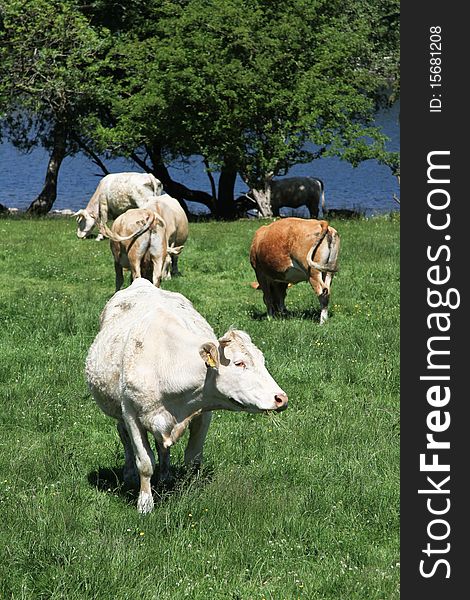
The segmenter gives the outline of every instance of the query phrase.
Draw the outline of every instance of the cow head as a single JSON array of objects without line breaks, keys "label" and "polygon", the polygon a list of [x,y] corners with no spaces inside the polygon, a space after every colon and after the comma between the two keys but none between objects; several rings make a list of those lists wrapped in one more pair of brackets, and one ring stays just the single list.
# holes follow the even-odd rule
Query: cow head
[{"label": "cow head", "polygon": [[248,334],[242,331],[230,330],[218,340],[218,344],[211,342],[203,344],[200,349],[200,354],[205,363],[208,370],[206,385],[210,388],[208,392],[216,398],[217,408],[222,408],[234,411],[242,411],[254,413],[269,410],[281,411],[287,408],[288,397],[271,376],[266,368],[263,354],[252,342]]},{"label": "cow head", "polygon": [[88,236],[95,225],[97,220],[97,218],[94,214],[89,212],[85,209],[81,209],[75,212],[73,216],[75,216],[78,224],[77,231],[77,237],[82,239]]}]

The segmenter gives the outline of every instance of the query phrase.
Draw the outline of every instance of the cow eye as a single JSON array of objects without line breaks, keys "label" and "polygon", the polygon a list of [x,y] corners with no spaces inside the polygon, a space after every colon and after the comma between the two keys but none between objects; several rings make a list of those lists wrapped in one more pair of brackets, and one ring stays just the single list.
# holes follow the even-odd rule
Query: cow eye
[{"label": "cow eye", "polygon": [[246,368],[246,364],[245,362],[241,360],[236,360],[238,361],[234,361],[235,366],[243,368]]}]

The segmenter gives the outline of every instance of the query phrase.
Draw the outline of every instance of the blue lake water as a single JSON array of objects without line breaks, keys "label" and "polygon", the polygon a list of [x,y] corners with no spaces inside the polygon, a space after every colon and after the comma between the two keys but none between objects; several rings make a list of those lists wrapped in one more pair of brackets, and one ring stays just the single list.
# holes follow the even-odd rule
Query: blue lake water
[{"label": "blue lake water", "polygon": [[[355,168],[336,158],[321,158],[309,164],[296,165],[289,171],[288,176],[313,176],[322,179],[325,185],[326,207],[354,209],[370,215],[399,210],[399,205],[393,199],[393,193],[399,195],[398,183],[388,167],[379,165],[374,161],[365,161]],[[26,209],[42,188],[49,155],[40,148],[26,155],[19,153],[9,142],[0,144],[0,203],[11,208]],[[78,210],[86,205],[102,176],[101,170],[83,155],[65,158],[59,173],[58,196],[53,208]],[[201,159],[197,157],[192,157],[185,165],[177,164],[170,165],[169,170],[173,178],[188,187],[210,192],[210,184]],[[397,103],[391,110],[379,112],[376,123],[390,139],[388,150],[399,151],[399,107]],[[110,172],[141,171],[133,162],[119,159],[105,162]],[[239,177],[234,188],[236,197],[246,191],[247,187]],[[207,208],[200,204],[188,203],[191,212],[205,212]]]}]

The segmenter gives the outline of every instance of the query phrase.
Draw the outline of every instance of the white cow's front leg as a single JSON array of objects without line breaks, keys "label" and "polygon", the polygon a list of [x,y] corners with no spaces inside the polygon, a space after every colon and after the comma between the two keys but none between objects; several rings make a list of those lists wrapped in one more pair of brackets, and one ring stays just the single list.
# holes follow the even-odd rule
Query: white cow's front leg
[{"label": "white cow's front leg", "polygon": [[184,455],[185,465],[188,467],[197,467],[202,463],[203,451],[203,447],[204,443],[212,417],[212,413],[209,411],[196,416],[190,421],[189,426],[190,433],[188,443]]},{"label": "white cow's front leg", "polygon": [[184,433],[188,425],[194,417],[193,414],[182,421],[171,425],[171,432],[169,428],[162,435],[161,431],[155,431],[155,437],[159,459],[159,479],[161,483],[168,479],[170,470],[170,449],[173,444],[177,442]]},{"label": "white cow's front leg", "polygon": [[155,465],[155,458],[148,441],[147,432],[133,414],[126,413],[123,418],[132,443],[135,456],[136,467],[140,476],[140,490],[137,504],[137,508],[140,513],[145,514],[153,510],[154,504],[151,489],[151,477],[153,473]]}]

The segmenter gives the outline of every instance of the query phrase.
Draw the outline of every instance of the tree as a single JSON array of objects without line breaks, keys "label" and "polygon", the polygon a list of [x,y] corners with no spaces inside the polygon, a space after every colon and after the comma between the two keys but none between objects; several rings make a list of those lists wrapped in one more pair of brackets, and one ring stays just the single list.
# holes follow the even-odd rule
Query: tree
[{"label": "tree", "polygon": [[[397,36],[384,25],[384,15],[395,15],[398,10],[396,0],[386,2],[302,0],[279,1],[275,0],[167,0],[152,5],[153,17],[143,26],[128,32],[114,49],[114,63],[119,76],[110,108],[111,120],[108,126],[97,128],[101,147],[132,155],[144,148],[155,170],[169,160],[199,153],[204,159],[209,171],[220,170],[216,209],[220,216],[229,216],[233,208],[233,189],[237,171],[253,190],[264,214],[269,214],[269,185],[273,176],[287,173],[292,164],[310,161],[317,156],[335,154],[355,164],[368,158],[385,158],[384,137],[370,125],[379,103],[387,99],[387,91],[396,77]],[[306,150],[307,140],[316,144],[316,150]]]},{"label": "tree", "polygon": [[[286,174],[292,165],[323,155],[338,155],[354,164],[371,157],[389,163],[382,134],[370,125],[378,105],[399,94],[398,29],[398,0],[149,0],[49,0],[0,0],[2,46],[0,53],[4,83],[0,87],[0,103],[7,115],[3,120],[4,130],[23,150],[40,143],[52,152],[44,191],[29,209],[43,212],[53,204],[59,164],[67,152],[86,151],[105,170],[99,156],[127,156],[162,180],[167,191],[180,199],[202,201],[223,218],[231,215],[234,209],[233,196],[235,179],[238,172],[255,194],[263,214],[270,214],[269,188],[272,177]],[[166,164],[196,154],[202,156],[211,184],[211,194],[187,188],[171,179]],[[212,172],[221,171],[217,187]]]},{"label": "tree", "polygon": [[57,179],[61,163],[66,155],[80,150],[81,120],[103,103],[106,92],[106,77],[101,74],[102,62],[110,43],[106,30],[91,29],[86,18],[78,12],[73,2],[66,0],[0,0],[0,33],[0,105],[5,113],[1,121],[2,129],[15,145],[24,151],[40,145],[47,149],[50,153],[43,189],[27,210],[33,213],[42,214],[50,210],[57,195]]}]

